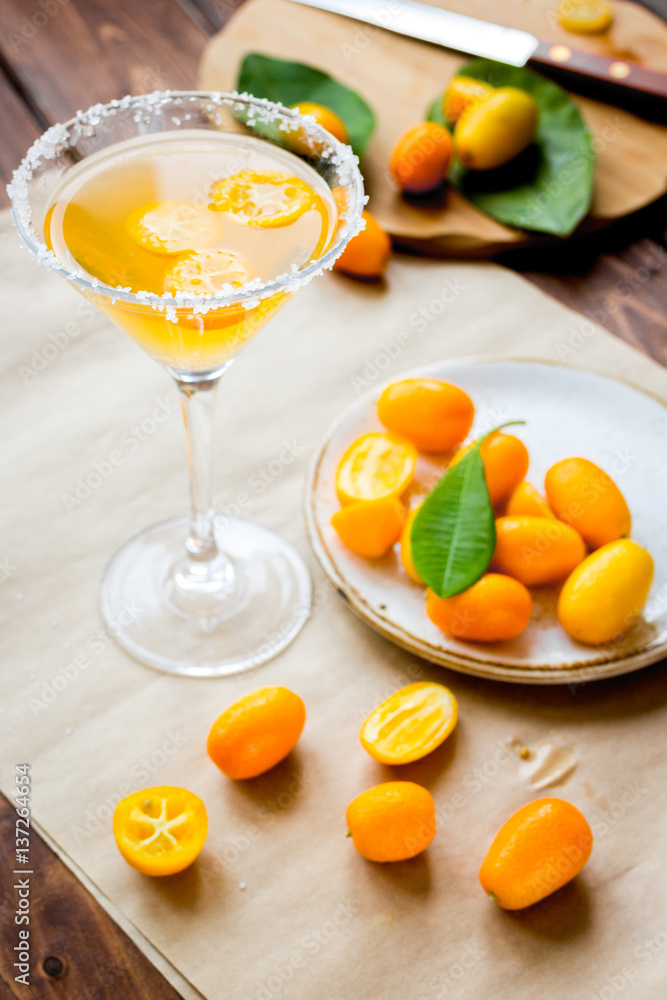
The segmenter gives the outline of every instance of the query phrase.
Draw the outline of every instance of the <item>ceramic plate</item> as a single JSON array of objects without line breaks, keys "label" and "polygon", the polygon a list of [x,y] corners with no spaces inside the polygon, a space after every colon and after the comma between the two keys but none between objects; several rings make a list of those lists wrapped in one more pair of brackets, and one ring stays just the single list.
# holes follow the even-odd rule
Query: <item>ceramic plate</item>
[{"label": "ceramic plate", "polygon": [[[572,683],[627,673],[667,656],[667,528],[664,506],[667,493],[667,407],[658,399],[626,383],[579,369],[531,360],[498,360],[485,358],[440,363],[393,377],[391,383],[407,377],[434,376],[463,387],[475,402],[476,416],[472,436],[509,420],[524,419],[525,425],[510,430],[526,443],[531,457],[528,479],[541,489],[548,466],[560,459],[579,454],[597,463],[615,479],[628,501],[633,517],[632,538],[649,549],[656,563],[655,581],[642,618],[619,642],[602,647],[588,647],[572,641],[555,621],[558,587],[533,588],[534,614],[526,631],[514,641],[494,644],[468,644],[447,638],[425,615],[423,589],[406,577],[396,550],[380,561],[365,561],[344,547],[329,522],[339,506],[334,488],[336,468],[346,448],[362,433],[381,429],[375,406],[382,384],[347,408],[326,435],[311,464],[306,485],[305,514],[311,545],[325,572],[356,613],[391,641],[429,660],[469,674],[522,683]],[[415,481],[406,498],[413,501],[441,476],[445,462],[420,456]]]}]

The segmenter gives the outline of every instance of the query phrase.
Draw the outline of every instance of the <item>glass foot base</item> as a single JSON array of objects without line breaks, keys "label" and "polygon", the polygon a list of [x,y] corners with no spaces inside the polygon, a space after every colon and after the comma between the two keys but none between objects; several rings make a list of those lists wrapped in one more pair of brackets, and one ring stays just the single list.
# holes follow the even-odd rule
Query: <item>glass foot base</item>
[{"label": "glass foot base", "polygon": [[293,546],[268,528],[250,520],[218,517],[215,522],[215,534],[223,565],[224,583],[213,602],[210,594],[203,595],[203,602],[199,607],[195,596],[183,591],[179,583],[189,519],[184,517],[153,525],[128,540],[108,562],[101,581],[100,609],[107,628],[122,648],[140,662],[167,673],[196,677],[224,676],[252,669],[277,655],[294,639],[310,614],[312,590],[310,577],[304,562]]}]

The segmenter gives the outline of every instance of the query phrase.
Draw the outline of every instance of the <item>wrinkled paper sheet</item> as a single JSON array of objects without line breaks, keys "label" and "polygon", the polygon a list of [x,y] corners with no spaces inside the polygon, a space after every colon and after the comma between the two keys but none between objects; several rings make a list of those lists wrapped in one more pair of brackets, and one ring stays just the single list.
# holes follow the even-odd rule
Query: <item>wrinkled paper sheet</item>
[{"label": "wrinkled paper sheet", "polygon": [[[629,379],[667,399],[667,373],[639,353],[499,266],[395,258],[383,289],[330,274],[313,282],[273,320],[224,378],[217,417],[215,500],[218,509],[253,516],[288,536],[309,561],[317,588],[314,614],[293,646],[270,664],[234,678],[204,681],[166,677],[125,657],[102,626],[96,606],[98,580],[107,557],[134,531],[186,510],[187,488],[183,434],[175,390],[164,372],[57,277],[38,268],[18,246],[5,212],[1,222],[3,514],[2,553],[2,786],[12,788],[15,762],[31,763],[34,815],[63,851],[208,1000],[518,1000],[612,1000],[617,996],[663,1000],[666,977],[665,841],[667,689],[662,665],[590,686],[532,687],[482,681],[427,664],[388,643],[355,618],[327,583],[309,551],[300,511],[307,459],[340,409],[390,375],[444,358],[488,353],[563,361]],[[368,757],[358,742],[359,723],[376,703],[398,687],[424,678],[449,684],[460,701],[460,725],[440,750],[399,773],[428,787],[436,800],[439,833],[428,851],[410,862],[383,866],[363,861],[345,835],[344,808],[359,791],[396,774]],[[478,867],[496,830],[514,810],[534,797],[505,741],[516,734],[531,747],[546,739],[573,748],[579,766],[558,790],[586,813],[595,834],[594,853],[583,875],[553,897],[522,913],[503,913],[485,897],[477,881]],[[198,863],[177,877],[149,880],[123,863],[111,836],[111,813],[120,796],[155,783],[185,785],[204,798],[209,813],[210,835]],[[259,684],[285,684],[304,697],[309,718],[297,749],[281,766],[252,782],[233,783],[206,758],[205,742],[210,723],[228,703]]]}]

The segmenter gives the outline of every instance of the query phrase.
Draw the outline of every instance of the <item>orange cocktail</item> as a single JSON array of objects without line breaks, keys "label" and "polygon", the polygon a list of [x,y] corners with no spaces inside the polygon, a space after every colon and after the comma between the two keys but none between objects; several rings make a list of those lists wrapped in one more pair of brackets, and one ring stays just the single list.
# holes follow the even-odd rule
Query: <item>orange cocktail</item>
[{"label": "orange cocktail", "polygon": [[174,309],[160,310],[89,295],[98,306],[161,363],[180,371],[201,371],[216,367],[233,357],[289,295],[288,291],[199,313],[179,306],[179,298],[193,294],[230,292],[300,270],[307,263],[320,257],[334,236],[338,212],[329,187],[309,164],[274,146],[250,136],[193,130],[134,138],[88,158],[64,176],[45,218],[45,238],[58,257],[103,283],[136,293],[173,294]]}]

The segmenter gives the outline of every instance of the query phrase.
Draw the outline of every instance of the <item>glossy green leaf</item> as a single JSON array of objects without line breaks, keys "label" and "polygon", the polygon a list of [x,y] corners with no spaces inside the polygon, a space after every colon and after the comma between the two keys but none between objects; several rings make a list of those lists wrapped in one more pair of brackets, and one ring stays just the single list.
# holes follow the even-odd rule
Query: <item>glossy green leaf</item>
[{"label": "glossy green leaf", "polygon": [[[485,81],[495,87],[512,86],[529,92],[539,105],[540,117],[535,143],[510,163],[491,171],[470,171],[457,161],[452,164],[448,180],[467,198],[488,215],[505,225],[562,236],[569,236],[589,211],[593,190],[595,166],[595,155],[592,136],[576,104],[562,88],[532,71],[480,58],[462,67],[458,73]],[[428,119],[445,125],[439,97],[428,110]]]},{"label": "glossy green leaf", "polygon": [[485,573],[492,559],[496,541],[495,514],[485,479],[480,446],[493,430],[478,438],[464,457],[446,473],[431,493],[426,497],[413,522],[410,538],[412,558],[417,572],[425,584],[441,598],[451,597],[469,588]]},{"label": "glossy green leaf", "polygon": [[236,86],[238,92],[247,92],[258,98],[265,98],[290,107],[302,101],[310,101],[321,104],[336,113],[344,122],[353,151],[361,158],[375,127],[375,113],[361,96],[320,70],[302,63],[273,58],[257,53],[249,53],[243,60]]}]

